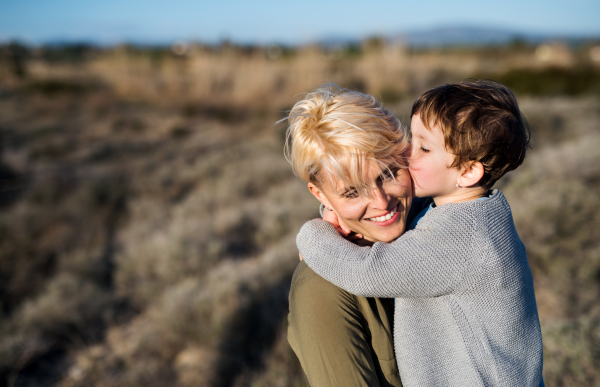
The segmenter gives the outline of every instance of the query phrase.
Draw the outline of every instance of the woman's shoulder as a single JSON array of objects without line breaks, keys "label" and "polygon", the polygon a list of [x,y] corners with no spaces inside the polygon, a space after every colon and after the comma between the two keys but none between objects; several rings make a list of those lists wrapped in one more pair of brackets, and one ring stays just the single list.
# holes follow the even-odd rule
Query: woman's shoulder
[{"label": "woman's shoulder", "polygon": [[319,300],[318,305],[326,308],[333,304],[337,305],[341,300],[345,303],[356,303],[356,297],[329,282],[320,276],[315,272],[302,260],[298,265],[293,275],[290,290],[290,303],[294,302],[303,303],[315,303],[316,300]]},{"label": "woman's shoulder", "polygon": [[302,261],[297,267],[293,276],[289,296],[289,312],[288,319],[291,327],[298,332],[309,332],[320,331],[332,333],[331,329],[340,329],[334,326],[339,323],[338,319],[345,315],[344,320],[351,318],[362,327],[363,316],[362,297],[356,296],[328,282],[317,274]]}]

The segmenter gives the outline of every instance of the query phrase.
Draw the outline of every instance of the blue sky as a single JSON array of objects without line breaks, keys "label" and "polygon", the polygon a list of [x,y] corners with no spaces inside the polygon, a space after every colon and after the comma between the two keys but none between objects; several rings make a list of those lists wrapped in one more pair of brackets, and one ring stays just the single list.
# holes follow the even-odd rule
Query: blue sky
[{"label": "blue sky", "polygon": [[108,44],[129,41],[145,43],[163,43],[181,39],[215,42],[225,38],[242,43],[303,43],[331,36],[361,37],[377,34],[388,34],[434,27],[463,25],[507,29],[522,32],[537,32],[564,35],[589,35],[600,36],[600,0],[541,1],[493,0],[465,1],[460,0],[382,1],[351,0],[341,1],[310,0],[296,1],[251,1],[231,0],[209,1],[173,0],[168,1],[146,0],[106,0],[100,1],[78,0],[0,0],[0,41],[16,39],[31,43],[38,43],[59,40],[78,41],[85,40]]}]

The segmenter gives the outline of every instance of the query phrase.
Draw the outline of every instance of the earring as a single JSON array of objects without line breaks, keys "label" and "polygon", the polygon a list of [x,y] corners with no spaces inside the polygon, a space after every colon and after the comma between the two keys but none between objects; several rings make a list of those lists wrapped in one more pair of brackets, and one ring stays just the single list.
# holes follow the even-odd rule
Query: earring
[{"label": "earring", "polygon": [[455,183],[455,187],[458,188],[463,188],[461,187],[460,186],[458,182],[456,185]]},{"label": "earring", "polygon": [[319,211],[322,218],[323,217],[323,213],[324,209],[326,209],[330,211],[333,211],[328,207],[326,207],[322,202],[319,207]]}]

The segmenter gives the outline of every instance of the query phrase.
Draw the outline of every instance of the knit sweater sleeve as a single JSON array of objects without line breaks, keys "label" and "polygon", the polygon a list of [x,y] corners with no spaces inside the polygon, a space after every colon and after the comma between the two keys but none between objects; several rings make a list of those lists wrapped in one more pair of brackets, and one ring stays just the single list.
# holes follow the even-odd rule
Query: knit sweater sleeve
[{"label": "knit sweater sleeve", "polygon": [[316,273],[337,286],[353,294],[368,297],[431,297],[440,296],[452,292],[460,282],[469,256],[472,231],[472,222],[457,222],[453,214],[439,208],[437,213],[424,219],[415,230],[408,231],[392,243],[376,243],[371,247],[360,247],[346,240],[328,223],[320,220],[309,221],[302,227],[297,237],[297,245],[304,260]]}]

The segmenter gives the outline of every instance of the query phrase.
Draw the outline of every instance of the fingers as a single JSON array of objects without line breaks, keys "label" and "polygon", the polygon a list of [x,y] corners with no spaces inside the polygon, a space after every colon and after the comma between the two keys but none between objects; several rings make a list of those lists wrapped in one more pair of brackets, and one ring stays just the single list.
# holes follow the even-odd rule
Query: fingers
[{"label": "fingers", "polygon": [[323,219],[332,225],[342,236],[350,241],[355,241],[360,240],[364,238],[362,234],[356,234],[347,226],[346,226],[344,222],[339,219],[336,213],[327,207],[324,206],[323,211]]},{"label": "fingers", "polygon": [[337,216],[335,212],[330,210],[326,207],[323,212],[323,219],[337,228],[339,225],[339,221]]},{"label": "fingers", "polygon": [[326,206],[323,212],[323,219],[332,225],[343,237],[347,237],[350,233],[351,231],[346,227],[342,225],[338,218],[336,213],[328,208]]},{"label": "fingers", "polygon": [[340,227],[346,234],[350,234],[352,232],[350,228],[345,225],[346,224],[342,221],[338,219],[338,222]]},{"label": "fingers", "polygon": [[334,228],[345,238],[349,238],[348,237],[350,234],[351,233],[347,231],[338,226]]},{"label": "fingers", "polygon": [[301,254],[299,252],[299,260],[302,261],[303,261],[303,258]]},{"label": "fingers", "polygon": [[352,233],[346,238],[350,241],[355,241],[360,240],[364,238],[365,237],[361,234]]}]

